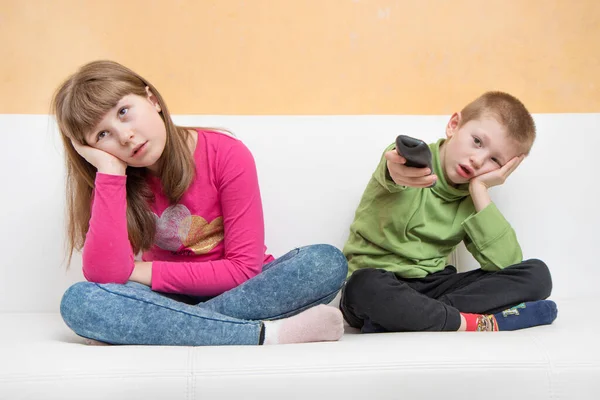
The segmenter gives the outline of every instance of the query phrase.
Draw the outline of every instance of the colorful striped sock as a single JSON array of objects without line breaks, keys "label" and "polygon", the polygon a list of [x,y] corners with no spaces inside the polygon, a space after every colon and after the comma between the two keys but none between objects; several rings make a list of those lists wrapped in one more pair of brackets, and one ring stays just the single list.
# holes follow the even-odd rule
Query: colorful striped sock
[{"label": "colorful striped sock", "polygon": [[509,331],[523,329],[535,326],[551,324],[557,318],[557,307],[554,301],[548,300],[535,301],[523,303],[498,313],[494,314],[480,314],[460,313],[465,319],[467,324],[466,331]]}]

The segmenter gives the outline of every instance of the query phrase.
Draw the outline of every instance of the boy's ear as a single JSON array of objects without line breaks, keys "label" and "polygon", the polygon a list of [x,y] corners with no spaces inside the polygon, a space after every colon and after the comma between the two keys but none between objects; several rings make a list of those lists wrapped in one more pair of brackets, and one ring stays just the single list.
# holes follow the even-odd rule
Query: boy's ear
[{"label": "boy's ear", "polygon": [[449,121],[448,122],[446,129],[446,136],[449,138],[453,136],[458,130],[458,128],[460,125],[461,120],[461,116],[460,112],[456,113],[456,111],[451,117]]},{"label": "boy's ear", "polygon": [[147,99],[151,102],[157,111],[157,112],[161,112],[161,108],[157,98],[156,97],[152,92],[148,86],[145,87],[147,95]]}]

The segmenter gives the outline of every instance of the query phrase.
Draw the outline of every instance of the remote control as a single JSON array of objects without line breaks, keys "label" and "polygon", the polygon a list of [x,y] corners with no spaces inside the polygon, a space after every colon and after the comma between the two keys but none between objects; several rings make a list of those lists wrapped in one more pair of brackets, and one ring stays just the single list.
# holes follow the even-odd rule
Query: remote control
[{"label": "remote control", "polygon": [[433,171],[432,164],[432,155],[428,145],[421,140],[404,135],[399,135],[396,139],[396,150],[398,154],[406,159],[405,165],[409,167],[422,168],[429,168]]}]

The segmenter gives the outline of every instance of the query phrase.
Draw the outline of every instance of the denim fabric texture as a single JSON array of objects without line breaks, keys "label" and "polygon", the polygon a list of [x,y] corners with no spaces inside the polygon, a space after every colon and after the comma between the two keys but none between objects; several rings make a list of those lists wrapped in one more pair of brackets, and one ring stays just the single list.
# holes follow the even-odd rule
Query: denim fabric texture
[{"label": "denim fabric texture", "polygon": [[112,344],[151,345],[184,345],[191,346],[214,345],[255,345],[259,343],[263,320],[271,320],[289,317],[315,305],[330,303],[340,289],[347,275],[347,262],[342,253],[335,247],[323,244],[298,248],[264,266],[260,274],[235,288],[211,299],[205,299],[155,292],[145,285],[133,282],[125,284],[100,284],[88,282],[77,282],[66,291],[61,302],[60,311],[65,323],[80,336]]}]

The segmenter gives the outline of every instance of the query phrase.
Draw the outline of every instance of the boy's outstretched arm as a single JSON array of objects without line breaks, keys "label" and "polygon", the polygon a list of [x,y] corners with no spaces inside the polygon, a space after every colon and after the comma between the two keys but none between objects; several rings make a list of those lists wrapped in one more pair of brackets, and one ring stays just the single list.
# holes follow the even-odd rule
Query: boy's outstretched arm
[{"label": "boy's outstretched arm", "polygon": [[417,168],[405,166],[407,160],[403,157],[397,154],[396,150],[389,150],[384,153],[384,156],[386,163],[387,171],[390,177],[396,184],[411,187],[415,187],[426,188],[431,186],[436,182],[437,178],[432,172],[430,168]]}]

